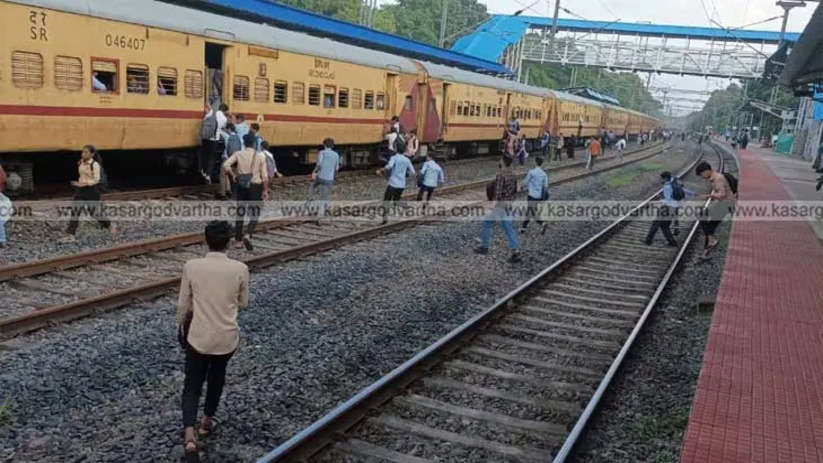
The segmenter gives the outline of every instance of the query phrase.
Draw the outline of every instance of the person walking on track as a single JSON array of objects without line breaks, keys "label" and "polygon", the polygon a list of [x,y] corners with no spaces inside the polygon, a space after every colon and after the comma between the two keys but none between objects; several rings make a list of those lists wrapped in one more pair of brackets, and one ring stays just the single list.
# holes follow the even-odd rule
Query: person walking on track
[{"label": "person walking on track", "polygon": [[386,173],[388,177],[387,187],[384,194],[383,215],[382,224],[387,224],[388,202],[396,202],[400,200],[405,189],[406,181],[407,177],[415,175],[414,167],[408,157],[398,152],[393,155],[385,167],[377,170],[377,176]]},{"label": "person walking on track", "polygon": [[76,188],[73,200],[74,204],[79,202],[81,206],[73,205],[71,209],[71,218],[66,231],[68,235],[61,239],[61,243],[75,242],[75,236],[79,223],[79,218],[81,214],[96,218],[101,227],[108,230],[113,236],[115,232],[115,227],[104,215],[100,204],[101,194],[101,182],[103,174],[102,166],[99,155],[94,145],[87,145],[82,148],[81,158],[78,164],[78,180],[70,182],[72,186]]},{"label": "person walking on track", "polygon": [[[730,175],[715,171],[708,162],[703,161],[698,164],[695,171],[697,175],[707,180],[711,183],[712,189],[708,195],[701,195],[700,198],[705,199],[710,198],[713,200],[708,209],[707,213],[708,217],[701,219],[700,224],[705,236],[705,249],[703,258],[708,258],[712,249],[719,243],[718,239],[714,236],[717,228],[726,215],[733,209],[737,191],[737,182],[736,178]],[[733,180],[733,184],[729,183]]]},{"label": "person walking on track", "polygon": [[429,153],[426,157],[426,161],[423,165],[419,174],[419,190],[417,196],[417,201],[422,201],[424,193],[426,193],[426,203],[430,200],[435,189],[435,188],[445,182],[445,178],[443,170]]},{"label": "person walking on track", "polygon": [[208,383],[203,416],[196,437],[205,438],[216,432],[215,415],[222,395],[227,365],[239,345],[238,311],[248,305],[249,291],[249,272],[246,264],[229,258],[225,253],[232,236],[231,225],[225,221],[212,221],[205,227],[205,236],[209,251],[205,257],[193,259],[185,263],[181,279],[176,317],[179,341],[185,350],[185,376],[182,397],[182,409],[184,432],[184,448],[187,462],[199,462],[195,430],[199,401],[204,381]]},{"label": "person walking on track", "polygon": [[596,158],[601,154],[601,144],[597,138],[593,138],[590,142],[587,148],[587,160],[586,169],[592,170],[594,166]]},{"label": "person walking on track", "polygon": [[526,217],[521,227],[521,234],[526,232],[529,223],[532,218],[536,219],[538,223],[542,225],[542,233],[545,233],[547,227],[546,223],[542,221],[538,213],[540,208],[540,203],[548,199],[548,191],[549,185],[548,174],[542,169],[543,159],[540,157],[535,157],[536,166],[529,170],[524,180],[524,186],[527,191],[527,197],[528,207]]},{"label": "person walking on track", "polygon": [[318,156],[318,160],[315,168],[311,175],[312,180],[309,201],[314,202],[316,195],[320,196],[319,208],[317,216],[319,221],[325,214],[326,205],[333,186],[335,176],[341,166],[339,154],[334,149],[334,140],[331,138],[326,138],[323,142],[323,147]]},{"label": "person walking on track", "polygon": [[507,238],[509,246],[512,252],[509,262],[515,263],[521,261],[520,248],[514,228],[511,206],[510,202],[517,196],[517,180],[511,171],[512,159],[505,156],[501,159],[496,177],[487,187],[487,200],[494,202],[493,209],[483,222],[481,234],[481,246],[475,249],[476,253],[483,255],[488,254],[493,225],[499,222],[503,228]]},{"label": "person walking on track", "polygon": [[645,245],[651,245],[658,230],[662,231],[669,245],[676,248],[678,244],[670,228],[673,222],[677,225],[677,213],[679,206],[679,202],[689,195],[694,196],[693,192],[683,187],[677,178],[672,176],[671,172],[665,171],[660,174],[663,182],[662,193],[663,197],[658,210],[658,215],[652,224],[648,233],[644,241]]},{"label": "person walking on track", "polygon": [[[268,179],[265,155],[255,150],[255,136],[251,133],[246,133],[244,140],[244,149],[233,154],[223,163],[223,170],[231,179],[233,195],[237,203],[237,215],[235,227],[235,238],[238,243],[242,243],[248,251],[252,251],[251,237],[256,226],[262,205],[261,201],[268,198]],[[247,233],[243,235],[243,227],[246,215],[250,216]],[[236,173],[231,169],[236,165]]]},{"label": "person walking on track", "polygon": [[573,134],[567,138],[564,142],[564,146],[566,146],[567,154],[567,159],[574,159],[575,155],[575,149],[577,142],[577,137]]},{"label": "person walking on track", "polygon": [[562,157],[562,153],[564,148],[564,143],[567,143],[564,139],[563,133],[560,133],[557,139],[556,144],[554,148],[554,161],[560,162]]}]

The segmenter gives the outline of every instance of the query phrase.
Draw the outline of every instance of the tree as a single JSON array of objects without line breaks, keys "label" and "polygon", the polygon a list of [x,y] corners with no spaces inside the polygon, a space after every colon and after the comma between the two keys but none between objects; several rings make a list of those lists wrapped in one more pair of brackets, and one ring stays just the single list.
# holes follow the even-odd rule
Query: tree
[{"label": "tree", "polygon": [[397,4],[384,6],[380,10],[393,16],[396,27],[395,33],[399,35],[430,44],[437,45],[439,41],[440,25],[443,3],[448,1],[448,19],[446,25],[445,35],[449,40],[445,41],[447,49],[460,36],[472,31],[489,18],[485,5],[477,2],[477,0],[399,0]]},{"label": "tree", "polygon": [[362,0],[279,0],[281,3],[310,11],[338,19],[356,23],[358,22],[363,4]]}]

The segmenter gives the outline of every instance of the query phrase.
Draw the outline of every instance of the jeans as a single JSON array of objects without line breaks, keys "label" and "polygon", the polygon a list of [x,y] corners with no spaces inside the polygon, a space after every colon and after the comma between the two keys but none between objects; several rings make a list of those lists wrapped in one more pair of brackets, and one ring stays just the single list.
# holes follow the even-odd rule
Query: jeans
[{"label": "jeans", "polygon": [[540,217],[538,213],[540,205],[541,199],[537,199],[529,196],[527,198],[528,205],[527,209],[526,218],[522,224],[522,229],[525,230],[532,219],[536,220],[539,225],[544,223]]},{"label": "jeans", "polygon": [[501,224],[507,237],[509,248],[514,251],[518,250],[519,246],[513,224],[513,219],[511,211],[506,207],[496,206],[482,224],[481,239],[483,247],[488,249],[491,237],[492,228],[497,221]]},{"label": "jeans", "polygon": [[186,352],[184,386],[182,398],[183,423],[184,427],[195,427],[198,406],[204,380],[208,382],[204,411],[205,416],[213,417],[217,410],[223,389],[227,364],[234,352],[222,355],[213,355],[201,354],[189,345]]},{"label": "jeans", "polygon": [[[7,217],[0,215],[0,244],[7,244],[7,237],[5,225]],[[5,205],[11,206],[11,202],[9,201],[7,197],[0,192],[0,207],[3,207],[5,203]],[[5,213],[11,215],[11,211],[0,211],[0,214]]]},{"label": "jeans", "polygon": [[384,222],[388,212],[388,202],[390,201],[395,202],[399,201],[402,197],[404,189],[387,186],[384,195],[383,202],[384,200],[383,216]]},{"label": "jeans", "polygon": [[254,232],[262,206],[261,202],[262,200],[263,185],[252,183],[249,188],[241,188],[236,182],[233,186],[233,191],[236,202],[237,213],[235,227],[235,237],[238,241],[242,239],[243,235],[243,228],[246,214],[250,216],[246,234],[250,235]]},{"label": "jeans", "polygon": [[587,153],[586,164],[586,169],[590,170],[594,167],[595,161],[596,156],[594,156],[589,153]]},{"label": "jeans", "polygon": [[204,139],[202,142],[199,152],[199,157],[198,162],[200,171],[206,173],[213,181],[218,180],[221,173],[219,168],[221,163],[217,162],[225,147],[223,140],[214,140]]},{"label": "jeans", "polygon": [[656,220],[653,222],[645,240],[646,244],[651,244],[658,230],[662,230],[663,233],[668,243],[672,244],[676,244],[676,241],[673,236],[670,227],[672,222],[673,210],[668,207],[662,207]]},{"label": "jeans", "polygon": [[426,201],[429,201],[435,189],[435,187],[431,187],[423,185],[420,185],[416,200],[421,201],[425,192],[427,194],[426,198]]},{"label": "jeans", "polygon": [[100,194],[97,186],[78,187],[74,197],[74,201],[85,203],[81,206],[72,206],[71,217],[67,230],[67,234],[74,235],[77,229],[79,222],[79,215],[85,212],[89,216],[97,216],[98,221],[102,228],[110,228],[110,221],[101,216],[97,215],[100,201]]},{"label": "jeans", "polygon": [[333,184],[333,180],[326,180],[317,178],[312,185],[310,195],[310,201],[313,201],[318,193],[320,198],[319,205],[318,217],[324,217],[327,203]]},{"label": "jeans", "polygon": [[555,151],[554,155],[554,159],[555,161],[559,161],[561,160],[562,152],[563,149],[561,148],[556,148]]}]

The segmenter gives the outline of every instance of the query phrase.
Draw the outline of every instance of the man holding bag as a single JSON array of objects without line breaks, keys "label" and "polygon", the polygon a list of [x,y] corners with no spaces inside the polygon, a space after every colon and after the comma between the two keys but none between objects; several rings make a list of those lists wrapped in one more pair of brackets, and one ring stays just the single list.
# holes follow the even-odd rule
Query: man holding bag
[{"label": "man holding bag", "polygon": [[[248,132],[244,137],[244,149],[234,153],[223,163],[223,171],[231,179],[233,195],[237,203],[237,215],[235,227],[235,238],[238,243],[242,243],[248,251],[252,251],[253,247],[250,240],[256,226],[262,205],[261,201],[268,198],[268,178],[265,155],[255,150],[255,135]],[[245,215],[250,215],[247,234],[243,235],[243,228]],[[232,169],[236,165],[236,175]]]},{"label": "man holding bag", "polygon": [[209,251],[205,257],[189,260],[184,267],[179,294],[177,317],[178,337],[186,352],[184,388],[182,398],[185,455],[187,462],[199,462],[195,430],[199,401],[204,381],[208,382],[204,411],[198,432],[199,437],[206,438],[215,431],[214,416],[217,410],[225,381],[226,366],[239,345],[238,311],[248,305],[249,269],[244,263],[228,258],[225,253],[232,236],[231,225],[225,221],[213,221],[206,226],[205,235]]}]

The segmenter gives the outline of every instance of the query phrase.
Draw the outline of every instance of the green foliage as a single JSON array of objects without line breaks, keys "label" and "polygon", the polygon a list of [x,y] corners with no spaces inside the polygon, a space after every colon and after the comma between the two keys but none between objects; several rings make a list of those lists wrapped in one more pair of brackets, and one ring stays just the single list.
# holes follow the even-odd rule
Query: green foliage
[{"label": "green foliage", "polygon": [[[380,11],[393,16],[396,27],[394,32],[399,35],[434,45],[438,45],[443,3],[448,1],[448,16],[445,33],[447,48],[460,36],[472,31],[489,18],[485,5],[473,0],[398,0],[397,4],[383,6]],[[374,24],[376,28],[381,28],[379,24]]]},{"label": "green foliage", "polygon": [[[712,126],[715,131],[722,132],[740,124],[742,113],[753,112],[755,124],[761,126],[761,133],[765,134],[778,133],[783,121],[775,117],[758,111],[747,104],[748,100],[754,99],[769,102],[774,83],[760,79],[749,81],[745,89],[741,84],[732,83],[725,89],[714,91],[702,110],[688,116],[686,120],[688,128],[692,130],[701,131],[707,126]],[[788,108],[796,108],[800,101],[784,88],[778,88],[776,105]]]},{"label": "green foliage", "polygon": [[363,4],[362,0],[277,0],[284,4],[300,8],[328,16],[343,20],[358,23],[360,16],[361,8]]}]

